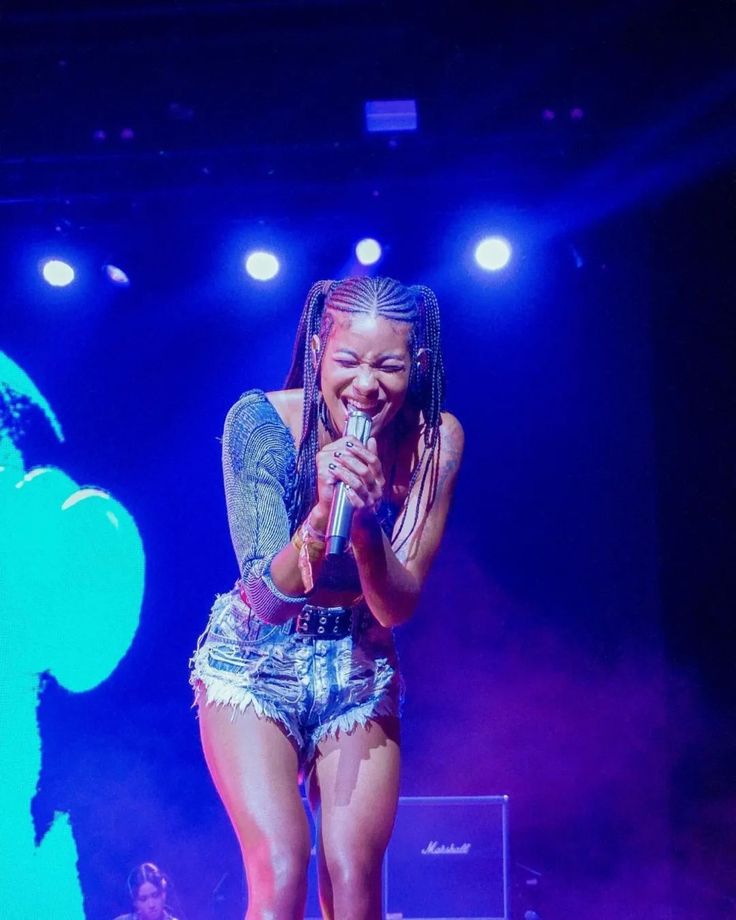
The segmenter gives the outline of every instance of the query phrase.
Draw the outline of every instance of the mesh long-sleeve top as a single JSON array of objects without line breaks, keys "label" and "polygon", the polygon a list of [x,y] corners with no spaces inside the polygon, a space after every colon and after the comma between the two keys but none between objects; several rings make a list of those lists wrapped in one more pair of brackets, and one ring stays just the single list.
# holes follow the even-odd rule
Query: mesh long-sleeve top
[{"label": "mesh long-sleeve top", "polygon": [[290,517],[293,511],[296,470],[296,451],[292,435],[262,390],[251,390],[243,394],[227,414],[222,443],[223,474],[230,533],[240,570],[242,587],[252,610],[262,620],[272,623],[282,623],[294,616],[307,600],[306,596],[289,596],[282,593],[273,582],[270,573],[271,560],[290,539]]}]

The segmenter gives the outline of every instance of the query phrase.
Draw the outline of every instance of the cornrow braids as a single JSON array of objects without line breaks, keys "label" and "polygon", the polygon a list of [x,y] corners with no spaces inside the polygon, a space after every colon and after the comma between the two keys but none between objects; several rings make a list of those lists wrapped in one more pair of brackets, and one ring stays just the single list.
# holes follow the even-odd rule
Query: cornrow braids
[{"label": "cornrow braids", "polygon": [[[430,506],[436,490],[437,466],[435,459],[441,421],[440,417],[445,391],[445,375],[441,348],[439,306],[434,292],[426,286],[405,286],[390,278],[357,277],[339,281],[319,281],[310,289],[299,321],[290,370],[285,381],[285,388],[304,387],[304,399],[302,433],[297,456],[296,488],[291,525],[292,533],[308,513],[317,497],[316,461],[320,418],[332,437],[337,437],[322,401],[319,385],[324,347],[332,327],[332,313],[368,314],[411,324],[412,330],[409,343],[411,364],[408,400],[421,416],[424,425],[423,438],[424,447],[410,479],[407,497],[395,532],[398,539],[406,523],[410,498],[418,482],[419,494],[410,528],[397,548],[402,547],[410,538],[418,522],[423,497],[428,486]],[[312,341],[317,334],[322,345],[316,355],[312,351]]]},{"label": "cornrow braids", "polygon": [[418,314],[417,291],[389,278],[358,277],[347,279],[338,283],[330,293],[327,306],[333,310],[351,314],[360,313],[381,316],[387,319],[404,322],[415,323]]}]

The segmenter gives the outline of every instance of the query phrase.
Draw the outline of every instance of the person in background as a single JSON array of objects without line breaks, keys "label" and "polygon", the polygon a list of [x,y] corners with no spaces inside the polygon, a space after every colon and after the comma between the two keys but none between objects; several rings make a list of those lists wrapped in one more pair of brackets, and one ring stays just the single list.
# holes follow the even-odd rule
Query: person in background
[{"label": "person in background", "polygon": [[133,911],[119,916],[114,920],[178,920],[168,908],[166,903],[169,883],[166,877],[156,865],[150,862],[145,862],[134,868],[128,878],[128,889],[132,904]]}]

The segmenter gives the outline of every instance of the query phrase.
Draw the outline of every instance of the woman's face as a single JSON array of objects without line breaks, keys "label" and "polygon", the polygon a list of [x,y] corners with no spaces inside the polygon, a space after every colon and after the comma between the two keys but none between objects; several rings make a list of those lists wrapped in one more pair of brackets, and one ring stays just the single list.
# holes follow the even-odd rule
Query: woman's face
[{"label": "woman's face", "polygon": [[408,389],[410,366],[409,343],[412,325],[367,314],[347,314],[335,311],[332,315],[334,322],[327,339],[321,369],[321,392],[336,431],[343,433],[348,412],[351,407],[364,411],[372,417],[372,435],[376,436],[387,426],[404,404]]},{"label": "woman's face", "polygon": [[164,913],[165,893],[150,882],[144,882],[139,886],[137,896],[134,901],[134,906],[138,916],[144,920],[162,920]]}]

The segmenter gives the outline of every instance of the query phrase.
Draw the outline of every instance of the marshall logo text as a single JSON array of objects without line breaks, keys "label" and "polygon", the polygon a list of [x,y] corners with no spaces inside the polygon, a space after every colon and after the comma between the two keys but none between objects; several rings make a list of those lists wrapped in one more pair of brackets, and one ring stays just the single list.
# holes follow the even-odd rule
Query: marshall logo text
[{"label": "marshall logo text", "polygon": [[471,849],[471,845],[468,841],[459,845],[453,843],[445,844],[441,844],[437,841],[430,841],[427,846],[421,850],[421,855],[468,855]]}]

